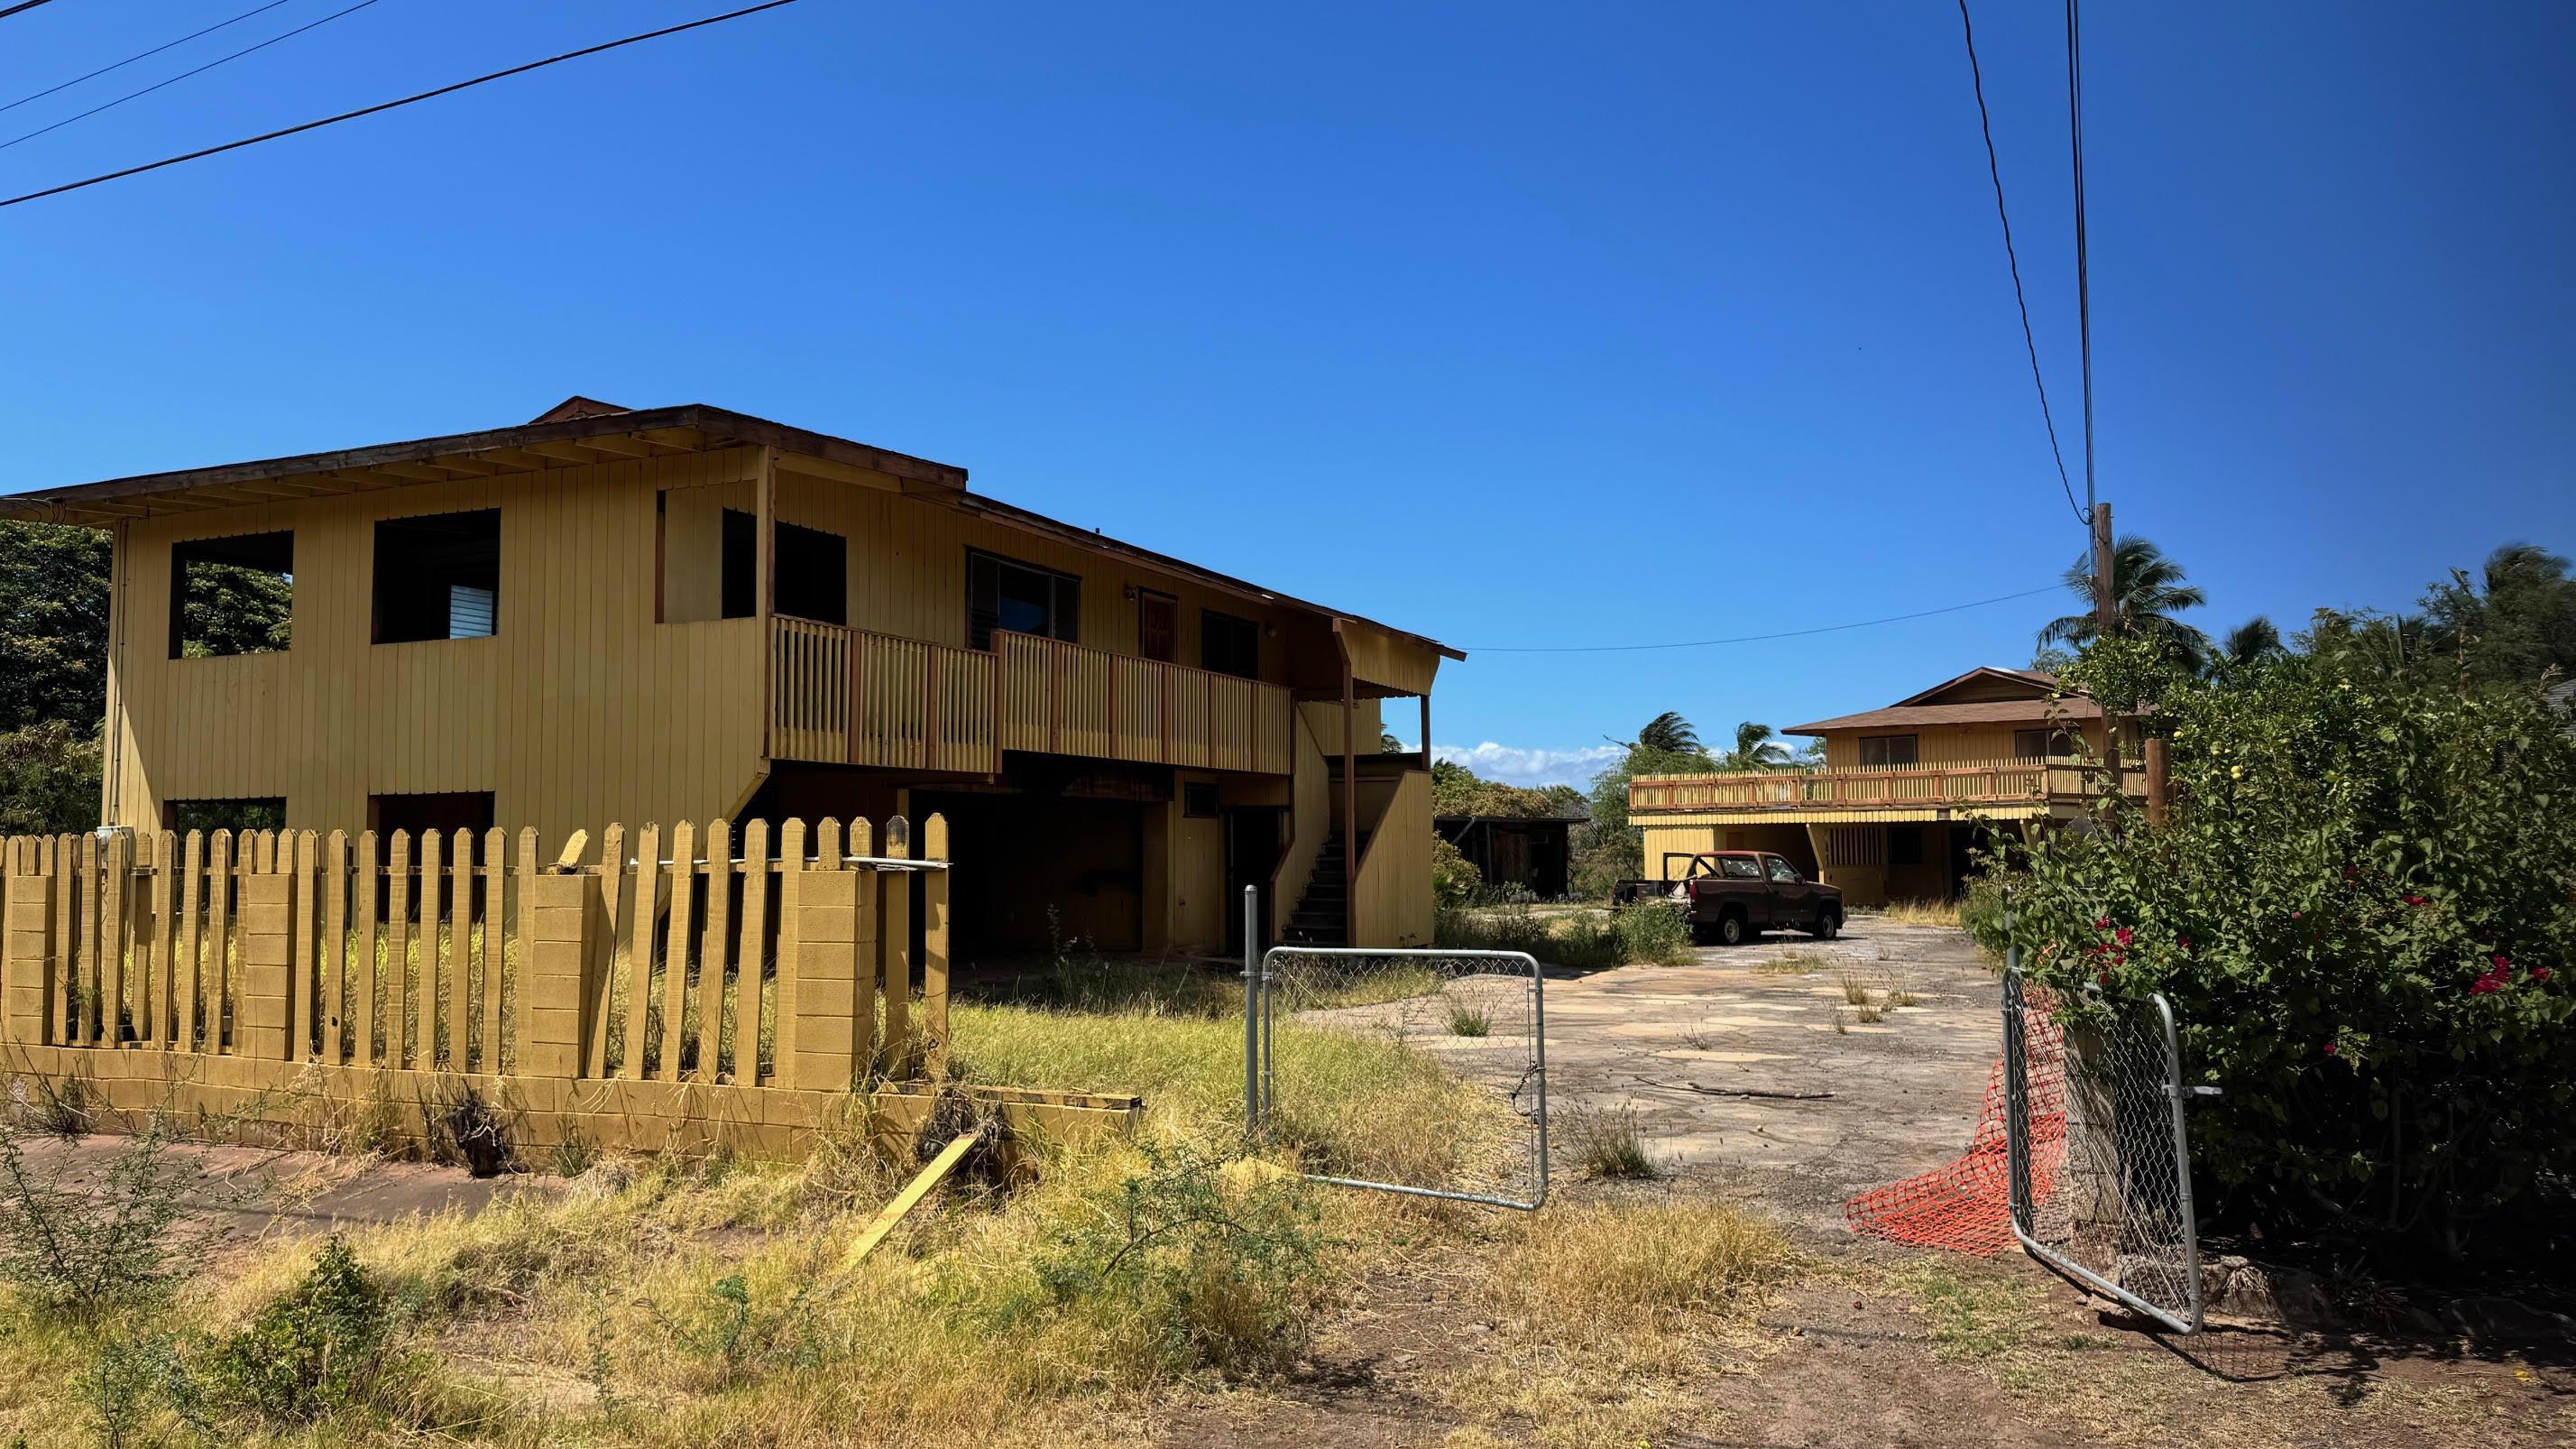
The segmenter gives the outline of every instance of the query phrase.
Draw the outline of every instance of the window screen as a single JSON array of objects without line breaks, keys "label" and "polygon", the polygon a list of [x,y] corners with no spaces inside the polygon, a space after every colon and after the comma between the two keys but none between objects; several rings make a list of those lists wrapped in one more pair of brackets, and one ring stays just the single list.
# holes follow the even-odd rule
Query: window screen
[{"label": "window screen", "polygon": [[1206,609],[1202,615],[1202,667],[1209,671],[1250,679],[1260,678],[1259,655],[1260,627],[1252,621]]},{"label": "window screen", "polygon": [[488,510],[379,521],[375,531],[373,611],[376,644],[486,637],[497,633],[499,621],[500,510]]},{"label": "window screen", "polygon": [[971,648],[990,649],[993,632],[1007,630],[1078,643],[1079,580],[1068,575],[976,550],[968,550],[968,631]]},{"label": "window screen", "polygon": [[1918,762],[1918,738],[1915,734],[1864,738],[1858,740],[1860,765],[1866,767],[1914,765]]}]

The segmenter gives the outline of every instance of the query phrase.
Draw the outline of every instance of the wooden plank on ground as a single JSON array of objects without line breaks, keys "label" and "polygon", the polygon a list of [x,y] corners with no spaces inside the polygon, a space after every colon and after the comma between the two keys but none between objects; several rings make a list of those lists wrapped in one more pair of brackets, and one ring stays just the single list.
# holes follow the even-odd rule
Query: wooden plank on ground
[{"label": "wooden plank on ground", "polygon": [[853,1243],[842,1264],[843,1272],[853,1270],[892,1229],[950,1173],[982,1137],[982,1129],[978,1128],[954,1139],[876,1216]]}]

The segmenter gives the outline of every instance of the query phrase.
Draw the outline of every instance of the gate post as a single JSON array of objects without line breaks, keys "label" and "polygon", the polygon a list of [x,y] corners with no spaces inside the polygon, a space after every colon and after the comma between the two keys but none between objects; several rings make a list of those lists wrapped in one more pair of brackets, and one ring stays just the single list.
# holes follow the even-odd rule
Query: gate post
[{"label": "gate post", "polygon": [[1259,1023],[1262,1010],[1261,941],[1258,887],[1247,883],[1243,893],[1243,994],[1245,1027],[1244,1080],[1245,1131],[1248,1140],[1259,1134]]},{"label": "gate post", "polygon": [[241,1054],[256,1060],[290,1060],[286,996],[293,961],[289,935],[292,877],[278,871],[244,875],[240,884],[239,910],[242,998],[236,1007]]},{"label": "gate post", "polygon": [[794,923],[795,945],[792,960],[782,959],[782,971],[794,973],[792,1059],[778,1062],[779,1083],[802,1090],[841,1091],[849,1087],[863,1065],[854,1058],[861,1038],[856,1022],[862,971],[872,976],[874,962],[862,948],[868,941],[863,896],[875,872],[842,868],[837,860],[801,873]]},{"label": "gate post", "polygon": [[[581,1076],[583,972],[591,952],[590,932],[597,912],[590,877],[576,873],[523,875],[519,883],[532,924],[522,963],[523,973],[517,1005],[520,1019],[514,1065],[517,1076],[567,1078]],[[497,1042],[488,1069],[499,1075]]]}]

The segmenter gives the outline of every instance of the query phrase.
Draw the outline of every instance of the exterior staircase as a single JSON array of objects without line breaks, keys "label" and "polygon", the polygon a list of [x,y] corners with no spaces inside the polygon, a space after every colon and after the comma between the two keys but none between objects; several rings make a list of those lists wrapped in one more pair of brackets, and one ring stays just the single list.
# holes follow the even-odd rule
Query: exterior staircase
[{"label": "exterior staircase", "polygon": [[[1283,945],[1346,946],[1346,904],[1349,893],[1349,858],[1344,847],[1343,832],[1335,830],[1319,850],[1310,879],[1282,931]],[[1365,853],[1370,836],[1360,836],[1360,851]]]}]

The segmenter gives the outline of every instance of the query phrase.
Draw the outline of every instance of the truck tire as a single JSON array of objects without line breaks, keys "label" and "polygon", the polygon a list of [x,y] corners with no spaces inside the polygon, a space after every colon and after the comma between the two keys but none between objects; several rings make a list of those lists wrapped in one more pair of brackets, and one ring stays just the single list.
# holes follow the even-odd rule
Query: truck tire
[{"label": "truck tire", "polygon": [[1755,933],[1751,930],[1745,914],[1739,909],[1728,909],[1720,918],[1715,928],[1718,943],[1728,946],[1740,945],[1753,938]]},{"label": "truck tire", "polygon": [[1842,912],[1834,906],[1827,905],[1820,908],[1816,921],[1809,929],[1809,933],[1815,940],[1828,941],[1835,939],[1842,924]]}]

